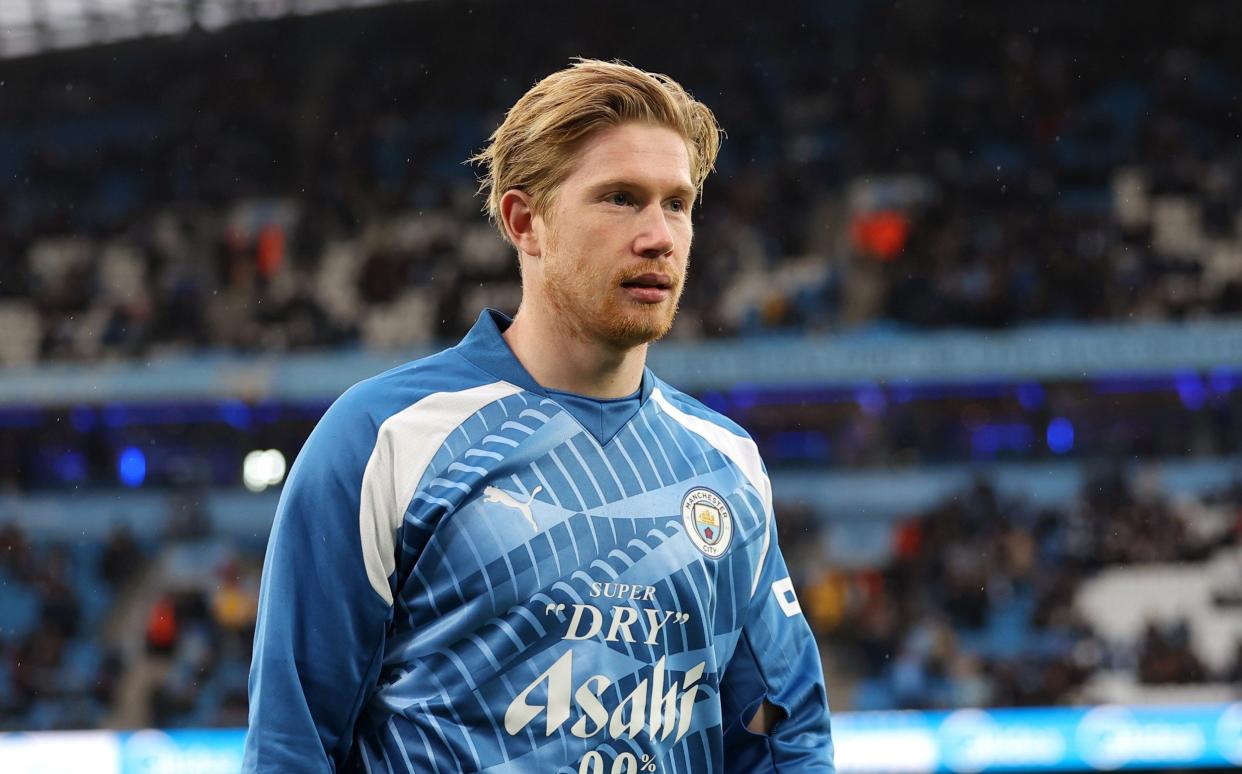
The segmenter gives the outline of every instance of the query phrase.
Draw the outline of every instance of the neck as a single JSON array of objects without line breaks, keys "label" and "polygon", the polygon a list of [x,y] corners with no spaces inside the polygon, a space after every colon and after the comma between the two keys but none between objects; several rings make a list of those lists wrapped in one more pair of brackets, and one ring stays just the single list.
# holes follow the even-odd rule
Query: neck
[{"label": "neck", "polygon": [[640,388],[647,350],[647,344],[622,349],[600,342],[590,340],[567,329],[552,315],[541,315],[533,311],[533,307],[522,305],[510,326],[502,335],[518,360],[542,387],[598,398],[617,398],[632,394]]}]

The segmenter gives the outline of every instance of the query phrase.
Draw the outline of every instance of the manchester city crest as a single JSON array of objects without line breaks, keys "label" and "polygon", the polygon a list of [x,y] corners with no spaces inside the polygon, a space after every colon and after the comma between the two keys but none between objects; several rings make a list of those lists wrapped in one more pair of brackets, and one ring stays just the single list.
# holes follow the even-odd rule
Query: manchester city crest
[{"label": "manchester city crest", "polygon": [[733,518],[724,499],[712,490],[700,487],[696,487],[687,492],[682,502],[683,523],[688,537],[707,556],[714,558],[722,556],[729,546],[733,533]]}]

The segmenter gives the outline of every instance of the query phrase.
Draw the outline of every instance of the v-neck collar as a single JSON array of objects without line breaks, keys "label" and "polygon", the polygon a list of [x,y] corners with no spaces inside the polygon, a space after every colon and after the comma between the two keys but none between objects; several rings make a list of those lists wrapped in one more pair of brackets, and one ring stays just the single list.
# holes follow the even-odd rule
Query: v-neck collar
[{"label": "v-neck collar", "polygon": [[549,396],[577,421],[602,447],[606,445],[631,422],[642,408],[640,390],[629,396],[612,399],[597,399],[568,392],[549,389]]},{"label": "v-neck collar", "polygon": [[[636,408],[618,424],[607,422],[608,405],[630,400],[635,398],[597,399],[563,391],[550,390],[538,384],[512,352],[502,334],[512,323],[512,319],[502,313],[492,309],[484,309],[475,324],[455,349],[470,362],[495,377],[556,403],[602,449],[614,440],[642,411],[655,388],[654,374],[644,367]],[[595,403],[600,414],[594,415],[585,409],[588,403]]]},{"label": "v-neck collar", "polygon": [[[454,349],[473,364],[499,379],[541,396],[550,398],[547,390],[538,384],[516,357],[501,334],[512,324],[512,319],[500,312],[486,307],[467,334]],[[645,405],[655,387],[655,378],[648,368],[644,367],[640,390],[640,405]]]}]

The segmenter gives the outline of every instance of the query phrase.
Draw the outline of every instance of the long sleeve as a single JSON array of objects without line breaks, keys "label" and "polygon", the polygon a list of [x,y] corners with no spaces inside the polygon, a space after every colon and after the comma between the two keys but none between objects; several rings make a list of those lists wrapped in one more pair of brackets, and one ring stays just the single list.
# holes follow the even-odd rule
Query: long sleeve
[{"label": "long sleeve", "polygon": [[[747,619],[734,654],[727,667],[721,686],[725,752],[729,771],[759,774],[766,772],[834,772],[833,753],[828,706],[820,658],[814,637],[797,601],[784,559],[777,544],[775,524],[770,522],[767,554]],[[745,726],[764,699],[782,709],[784,716],[766,736],[750,732]]]},{"label": "long sleeve", "polygon": [[346,759],[353,741],[353,728],[369,690],[375,685],[382,660],[385,631],[391,617],[391,604],[380,596],[368,575],[358,520],[363,479],[376,436],[365,416],[350,410],[345,399],[331,408],[309,438],[298,457],[282,493],[266,553],[249,686],[250,710],[243,765],[244,772],[321,772],[338,770]]}]

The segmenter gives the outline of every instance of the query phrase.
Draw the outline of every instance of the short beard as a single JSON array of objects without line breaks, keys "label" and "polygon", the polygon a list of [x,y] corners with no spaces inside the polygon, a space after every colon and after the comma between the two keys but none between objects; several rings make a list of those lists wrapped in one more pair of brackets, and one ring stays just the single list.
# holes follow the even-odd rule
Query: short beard
[{"label": "short beard", "polygon": [[[603,297],[592,307],[588,294],[598,291],[582,280],[585,272],[581,267],[583,262],[563,255],[559,250],[560,245],[553,230],[549,237],[543,272],[544,295],[557,321],[570,335],[579,340],[604,343],[617,350],[626,350],[658,340],[670,331],[678,309],[683,281],[676,280],[671,304],[665,314],[633,314],[623,308],[614,291],[627,277],[622,272],[610,277]],[[660,270],[674,277],[673,273],[662,266]]]},{"label": "short beard", "polygon": [[627,315],[618,310],[613,314],[601,313],[597,327],[597,337],[608,342],[619,349],[626,349],[653,342],[662,338],[671,330],[679,305],[680,288],[678,288],[666,316],[656,318],[646,315]]}]

